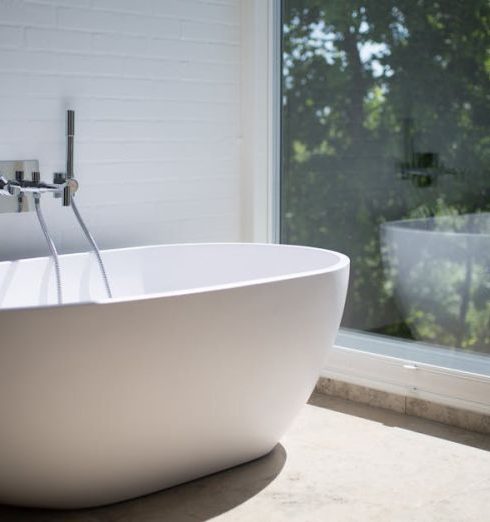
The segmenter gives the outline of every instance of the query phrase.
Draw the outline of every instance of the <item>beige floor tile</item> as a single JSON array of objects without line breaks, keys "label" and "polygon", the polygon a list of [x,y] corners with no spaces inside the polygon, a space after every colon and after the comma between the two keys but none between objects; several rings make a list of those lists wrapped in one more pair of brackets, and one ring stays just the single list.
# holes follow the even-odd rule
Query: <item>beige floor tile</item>
[{"label": "beige floor tile", "polygon": [[429,421],[317,394],[304,409],[289,432],[271,454],[260,460],[208,477],[142,498],[103,508],[82,511],[56,512],[0,507],[0,522],[189,522],[212,520],[223,522],[341,522],[345,521],[402,522],[490,521],[490,437]]}]

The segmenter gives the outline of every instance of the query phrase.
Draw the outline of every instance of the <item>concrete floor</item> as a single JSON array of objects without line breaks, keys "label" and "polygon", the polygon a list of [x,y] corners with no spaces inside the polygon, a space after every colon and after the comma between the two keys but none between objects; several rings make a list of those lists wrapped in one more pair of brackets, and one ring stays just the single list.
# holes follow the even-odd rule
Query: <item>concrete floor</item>
[{"label": "concrete floor", "polygon": [[330,397],[315,394],[286,436],[270,455],[251,463],[142,498],[98,509],[64,512],[19,509],[5,506],[0,506],[0,521],[59,522],[192,522],[209,520],[241,522],[316,522],[371,521],[382,522],[427,521],[484,522],[490,519],[490,437],[469,432],[456,428]]}]

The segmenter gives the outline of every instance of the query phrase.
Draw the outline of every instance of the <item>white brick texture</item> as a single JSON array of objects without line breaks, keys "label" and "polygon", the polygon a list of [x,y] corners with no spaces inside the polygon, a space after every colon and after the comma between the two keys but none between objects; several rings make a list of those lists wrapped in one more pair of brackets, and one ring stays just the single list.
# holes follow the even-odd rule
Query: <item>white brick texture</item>
[{"label": "white brick texture", "polygon": [[[79,205],[95,237],[103,248],[175,242],[212,241],[238,241],[240,237],[239,158],[240,136],[240,0],[0,0],[0,160],[39,159],[42,179],[49,181],[53,172],[65,170],[65,112],[68,107],[76,110],[75,173],[80,182]],[[43,239],[33,214],[0,214],[0,260],[48,254]],[[62,253],[86,250],[87,246],[76,226],[70,209],[62,208],[59,201],[45,196],[43,203],[48,224]]]}]

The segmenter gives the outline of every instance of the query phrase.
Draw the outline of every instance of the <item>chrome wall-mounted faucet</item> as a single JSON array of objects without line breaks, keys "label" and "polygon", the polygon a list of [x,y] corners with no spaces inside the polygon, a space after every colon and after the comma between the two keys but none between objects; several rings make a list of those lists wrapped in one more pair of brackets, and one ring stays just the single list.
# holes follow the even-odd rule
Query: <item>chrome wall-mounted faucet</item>
[{"label": "chrome wall-mounted faucet", "polygon": [[[67,110],[67,140],[66,173],[54,173],[52,184],[41,181],[38,160],[4,161],[0,161],[0,196],[12,197],[17,199],[17,206],[4,208],[0,204],[0,212],[22,212],[34,210],[33,199],[36,195],[51,193],[56,197],[61,198],[64,206],[71,206],[72,197],[78,189],[78,183],[74,176],[74,148],[75,114],[73,110]],[[32,176],[28,181],[25,176],[26,172]]]},{"label": "chrome wall-mounted faucet", "polygon": [[[108,297],[112,297],[111,289],[99,249],[94,239],[82,218],[75,201],[74,197],[79,187],[78,183],[74,176],[74,150],[75,114],[73,110],[68,110],[66,128],[67,145],[66,160],[66,173],[54,173],[52,184],[41,181],[38,160],[0,161],[0,197],[0,212],[23,212],[35,210],[42,230],[54,261],[57,287],[58,303],[62,304],[62,290],[59,259],[57,251],[41,211],[40,201],[43,194],[51,194],[57,198],[62,198],[62,206],[71,206],[77,220],[96,257]],[[25,175],[26,171],[30,173],[30,180],[26,180]]]}]

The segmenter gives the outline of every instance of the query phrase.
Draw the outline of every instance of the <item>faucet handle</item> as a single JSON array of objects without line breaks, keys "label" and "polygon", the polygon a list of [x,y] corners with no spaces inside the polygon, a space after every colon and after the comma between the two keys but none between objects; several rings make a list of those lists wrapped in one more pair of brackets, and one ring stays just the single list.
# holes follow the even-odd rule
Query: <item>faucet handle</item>
[{"label": "faucet handle", "polygon": [[[64,173],[57,172],[53,174],[53,184],[61,185],[65,183],[66,179],[66,177]],[[62,195],[59,193],[55,193],[54,196],[56,198],[60,198]]]},{"label": "faucet handle", "polygon": [[67,178],[66,173],[54,173],[53,178],[53,183],[59,185],[64,185],[62,193],[61,191],[54,194],[54,198],[63,198],[63,206],[70,206],[71,202],[71,198],[74,193],[78,190],[78,181],[74,178]]},{"label": "faucet handle", "polygon": [[57,172],[53,174],[53,183],[56,184],[61,184],[65,183],[66,179],[66,175],[63,173]]}]

